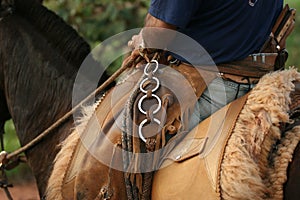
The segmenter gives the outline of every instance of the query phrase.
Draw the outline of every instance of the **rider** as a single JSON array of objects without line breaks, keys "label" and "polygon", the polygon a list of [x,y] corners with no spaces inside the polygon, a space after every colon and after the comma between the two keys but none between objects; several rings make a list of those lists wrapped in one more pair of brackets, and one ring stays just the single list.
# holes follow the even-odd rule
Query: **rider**
[{"label": "rider", "polygon": [[[262,53],[264,45],[269,38],[273,27],[283,7],[283,0],[214,0],[210,1],[192,0],[187,1],[177,0],[151,0],[150,8],[145,20],[145,27],[155,27],[175,30],[188,36],[197,41],[206,50],[217,65],[248,59],[250,54],[258,53]],[[204,119],[217,110],[235,99],[247,93],[252,86],[253,88],[253,83],[247,74],[238,80],[236,79],[239,74],[229,73],[227,75],[221,71],[221,76],[217,77],[209,84],[199,100],[201,111],[200,121]],[[157,35],[150,33],[144,33],[141,31],[139,35],[133,36],[132,40],[128,43],[130,47],[137,49],[146,42],[149,47],[158,39]],[[218,98],[224,90],[225,85],[226,101],[218,99]],[[239,66],[239,72],[250,68],[247,66]],[[181,61],[185,63],[186,58],[177,57],[173,56]],[[213,98],[209,93],[209,91],[214,91]],[[163,38],[168,41],[166,42],[171,43],[167,36]],[[192,55],[192,52],[183,55]],[[247,78],[248,82],[241,80]],[[229,66],[224,65],[227,70]],[[193,59],[193,57],[187,59]]]}]

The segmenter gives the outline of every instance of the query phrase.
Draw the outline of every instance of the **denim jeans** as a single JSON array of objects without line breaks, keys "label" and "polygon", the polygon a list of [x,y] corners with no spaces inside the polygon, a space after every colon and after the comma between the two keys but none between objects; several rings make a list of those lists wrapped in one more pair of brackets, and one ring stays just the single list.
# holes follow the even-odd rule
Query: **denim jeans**
[{"label": "denim jeans", "polygon": [[191,130],[194,127],[200,122],[221,108],[239,97],[244,95],[253,88],[254,85],[236,83],[232,81],[224,80],[219,77],[212,81],[199,99],[198,102],[190,119],[190,124],[189,126]]}]

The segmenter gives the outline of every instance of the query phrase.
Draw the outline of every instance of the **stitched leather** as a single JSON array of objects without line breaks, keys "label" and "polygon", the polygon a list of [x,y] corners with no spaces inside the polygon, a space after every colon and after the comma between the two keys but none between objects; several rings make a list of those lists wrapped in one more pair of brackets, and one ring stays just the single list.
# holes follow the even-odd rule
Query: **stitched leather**
[{"label": "stitched leather", "polygon": [[[82,152],[78,158],[72,160],[70,168],[64,180],[63,192],[66,199],[70,199],[75,198],[78,192],[86,191],[86,185],[90,185],[89,181],[93,183],[95,174],[100,174],[101,179],[97,180],[97,184],[91,184],[92,186],[87,193],[81,194],[88,198],[94,198],[101,189],[111,181],[111,187],[114,191],[116,197],[118,192],[122,197],[126,197],[124,178],[122,172],[114,170],[109,175],[109,168],[104,164],[96,160],[89,152],[107,155],[103,158],[107,164],[111,159],[113,152],[111,144],[119,143],[121,139],[121,131],[123,120],[123,114],[121,113],[130,94],[143,72],[139,71],[132,75],[123,83],[117,86],[107,94],[101,105],[96,109],[96,113],[89,121],[85,130],[81,135],[81,140],[75,153]],[[172,132],[169,125],[175,126],[177,130],[180,128],[187,129],[188,119],[182,116],[185,111],[192,108],[200,95],[205,89],[207,84],[216,77],[216,73],[207,72],[199,73],[193,67],[181,65],[173,68],[168,67],[161,70],[159,77],[162,87],[160,90],[160,96],[167,94],[175,95],[176,99],[167,110],[167,121],[164,130]],[[115,157],[120,159],[114,159],[117,165],[122,166],[121,160],[121,156],[118,152]],[[98,132],[101,130],[106,134],[106,138],[100,137]],[[105,142],[108,138],[112,142]],[[85,150],[89,147],[89,151]]]},{"label": "stitched leather", "polygon": [[[201,199],[200,196],[204,199],[219,199],[219,180],[220,166],[227,141],[229,138],[237,118],[247,98],[247,94],[226,106],[202,122],[189,133],[173,150],[170,154],[166,156],[160,170],[154,176],[152,199],[175,199],[178,194],[185,194],[186,199]],[[199,186],[189,188],[188,185]],[[171,188],[169,183],[173,183]],[[201,177],[197,177],[200,173]]]}]

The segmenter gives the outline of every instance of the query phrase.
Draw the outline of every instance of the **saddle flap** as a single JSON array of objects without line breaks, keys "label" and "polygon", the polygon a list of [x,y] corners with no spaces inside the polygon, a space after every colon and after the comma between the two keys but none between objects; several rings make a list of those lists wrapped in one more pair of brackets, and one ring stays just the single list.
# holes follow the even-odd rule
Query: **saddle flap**
[{"label": "saddle flap", "polygon": [[246,95],[229,104],[218,111],[203,121],[191,131],[187,135],[183,140],[178,143],[172,151],[164,157],[161,167],[165,167],[175,162],[179,163],[193,158],[197,155],[199,159],[204,159],[206,164],[206,170],[215,188],[217,187],[216,181],[217,179],[219,166],[223,156],[224,149],[234,127],[237,118],[246,101],[248,95]]}]

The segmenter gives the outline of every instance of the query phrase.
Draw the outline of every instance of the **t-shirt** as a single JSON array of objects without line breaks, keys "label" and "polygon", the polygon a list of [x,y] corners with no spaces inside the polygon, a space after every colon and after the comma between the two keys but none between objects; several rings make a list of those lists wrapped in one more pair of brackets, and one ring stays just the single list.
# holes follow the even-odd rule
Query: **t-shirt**
[{"label": "t-shirt", "polygon": [[[183,33],[197,41],[209,54],[216,63],[222,63],[236,60],[240,60],[252,53],[258,52],[269,36],[272,28],[283,6],[283,0],[151,0],[149,11],[151,15],[167,23],[177,26],[179,32]],[[255,4],[250,6],[249,1]],[[190,55],[188,52],[186,55]]]}]

